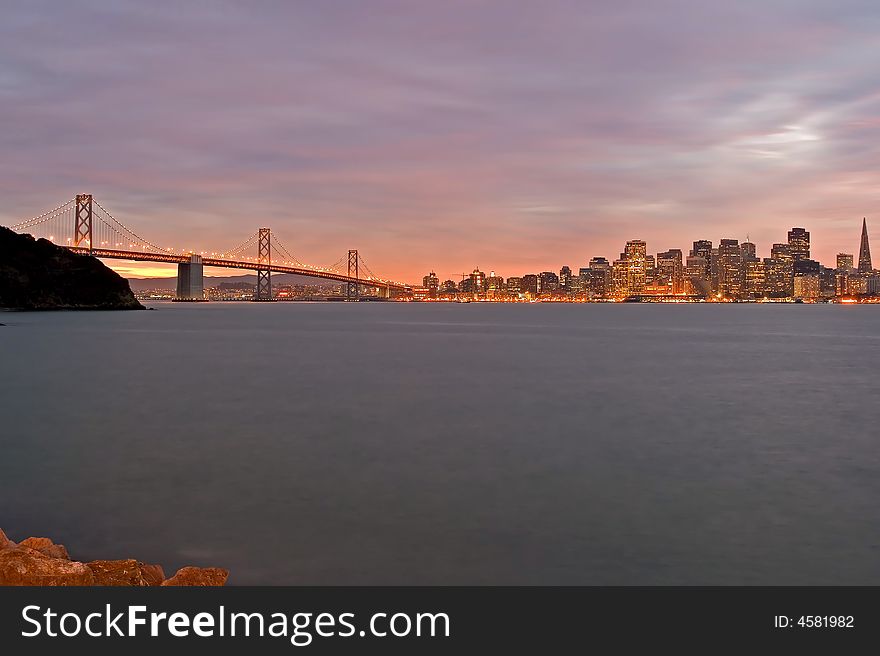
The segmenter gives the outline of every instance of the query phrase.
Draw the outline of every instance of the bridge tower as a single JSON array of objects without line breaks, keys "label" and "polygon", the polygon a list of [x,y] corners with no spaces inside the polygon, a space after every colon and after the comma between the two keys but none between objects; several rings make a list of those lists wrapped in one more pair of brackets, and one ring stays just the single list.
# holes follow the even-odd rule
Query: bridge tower
[{"label": "bridge tower", "polygon": [[175,300],[182,301],[200,301],[204,300],[204,289],[203,266],[201,255],[191,254],[189,262],[178,263],[177,290]]},{"label": "bridge tower", "polygon": [[269,301],[273,300],[272,294],[271,275],[271,271],[267,268],[261,268],[260,265],[267,267],[271,264],[271,232],[270,228],[260,228],[258,237],[257,280],[254,301]]},{"label": "bridge tower", "polygon": [[[359,279],[358,266],[359,259],[357,249],[348,250],[348,274],[349,278]],[[350,281],[347,282],[346,299],[350,301],[355,301],[359,300],[359,283]]]},{"label": "bridge tower", "polygon": [[75,204],[75,227],[73,243],[74,247],[80,247],[83,242],[87,242],[90,254],[93,246],[92,233],[93,200],[91,194],[77,194]]}]

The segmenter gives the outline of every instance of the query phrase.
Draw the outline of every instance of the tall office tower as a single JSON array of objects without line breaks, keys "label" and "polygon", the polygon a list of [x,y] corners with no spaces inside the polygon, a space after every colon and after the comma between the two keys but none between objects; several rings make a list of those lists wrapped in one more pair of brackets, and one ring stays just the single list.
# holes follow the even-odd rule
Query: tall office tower
[{"label": "tall office tower", "polygon": [[670,293],[677,294],[685,293],[684,284],[684,271],[682,251],[679,249],[671,249],[657,255],[657,277],[654,283],[664,285],[668,288]]},{"label": "tall office tower", "polygon": [[569,266],[564,266],[560,269],[559,278],[559,288],[566,292],[571,290],[572,282],[572,272]]},{"label": "tall office tower", "polygon": [[584,280],[585,290],[594,298],[600,298],[612,295],[612,265],[605,257],[595,257],[590,260],[588,269],[581,269],[581,273]]},{"label": "tall office tower", "polygon": [[706,263],[706,270],[705,274],[707,279],[709,279],[713,248],[711,240],[699,240],[693,242],[693,247],[689,255],[692,256],[702,257]]},{"label": "tall office tower", "polygon": [[744,295],[749,298],[762,298],[766,292],[766,269],[764,261],[756,258],[744,261]]},{"label": "tall office tower", "polygon": [[611,267],[611,263],[604,257],[595,257],[590,260],[588,265],[590,270],[603,270],[608,271]]},{"label": "tall office tower", "polygon": [[792,256],[795,261],[800,260],[805,260],[810,259],[810,233],[803,228],[797,227],[793,227],[788,233],[788,243]]},{"label": "tall office tower", "polygon": [[476,268],[470,275],[471,289],[469,290],[473,293],[482,293],[486,291],[486,277],[485,273]]},{"label": "tall office tower", "polygon": [[709,264],[709,279],[713,295],[717,295],[719,291],[720,272],[719,271],[720,262],[719,255],[719,250],[717,247],[712,249]]},{"label": "tall office tower", "polygon": [[657,276],[657,269],[656,260],[654,255],[646,255],[646,264],[645,268],[646,274],[646,286],[654,284]]},{"label": "tall office tower", "polygon": [[754,243],[746,241],[748,242],[743,242],[740,246],[741,250],[742,260],[744,262],[754,261],[758,259],[756,255],[756,246]]},{"label": "tall office tower", "polygon": [[431,271],[429,275],[423,277],[423,285],[428,291],[428,295],[433,298],[437,296],[439,288],[439,279],[435,272]]},{"label": "tall office tower", "polygon": [[507,280],[507,289],[508,293],[515,295],[520,293],[523,289],[523,278],[519,277],[509,277]]},{"label": "tall office tower", "polygon": [[743,296],[743,278],[742,255],[738,240],[734,239],[722,239],[718,248],[718,284],[717,291],[724,299],[737,299]]},{"label": "tall office tower", "polygon": [[554,291],[558,289],[559,285],[559,278],[554,272],[543,272],[540,274],[541,282],[541,289],[544,291]]},{"label": "tall office tower", "polygon": [[793,293],[795,298],[805,300],[814,301],[819,298],[820,292],[820,281],[818,273],[806,275],[794,276],[794,282]]},{"label": "tall office tower", "polygon": [[707,274],[707,263],[704,257],[693,255],[689,255],[686,260],[685,268],[686,288],[686,293],[707,296],[711,293],[711,289]]},{"label": "tall office tower", "polygon": [[766,271],[766,287],[768,296],[776,298],[787,298],[793,295],[793,284],[794,262],[788,243],[784,244],[773,244],[771,251],[771,257],[764,260]]},{"label": "tall office tower", "polygon": [[490,271],[490,276],[486,280],[486,284],[487,292],[495,295],[505,289],[504,278],[496,275],[494,271]]},{"label": "tall office tower", "polygon": [[541,279],[539,275],[533,274],[527,274],[522,277],[521,292],[531,294],[533,298],[538,295],[542,290],[541,287]]},{"label": "tall office tower", "polygon": [[819,275],[821,266],[818,261],[807,259],[803,259],[799,260],[794,260],[793,265],[793,273],[795,276],[802,275]]},{"label": "tall office tower", "polygon": [[854,258],[853,254],[838,253],[836,257],[836,269],[839,271],[850,271],[854,269]]},{"label": "tall office tower", "polygon": [[625,255],[621,253],[620,257],[612,263],[612,287],[611,292],[614,297],[626,297],[629,293],[628,283],[629,281],[629,263]]},{"label": "tall office tower", "polygon": [[644,293],[647,277],[648,261],[646,249],[646,242],[642,240],[631,240],[626,243],[624,254],[627,264],[627,295],[633,295]]},{"label": "tall office tower", "polygon": [[863,218],[863,224],[861,236],[861,241],[859,255],[858,269],[859,273],[869,273],[873,270],[866,224],[866,218]]},{"label": "tall office tower", "polygon": [[847,276],[847,295],[852,296],[859,296],[867,294],[867,283],[869,276],[860,273]]},{"label": "tall office tower", "polygon": [[820,287],[820,296],[826,298],[830,298],[835,295],[836,287],[836,270],[830,267],[821,266],[819,275]]}]

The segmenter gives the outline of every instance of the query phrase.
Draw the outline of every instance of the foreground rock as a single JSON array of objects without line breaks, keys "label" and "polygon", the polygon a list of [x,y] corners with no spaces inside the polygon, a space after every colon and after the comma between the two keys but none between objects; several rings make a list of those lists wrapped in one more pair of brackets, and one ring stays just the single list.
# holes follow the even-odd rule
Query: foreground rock
[{"label": "foreground rock", "polygon": [[160,565],[150,565],[132,559],[111,561],[103,560],[93,561],[86,564],[95,577],[95,585],[106,586],[158,586],[162,584],[165,578],[164,571]]},{"label": "foreground rock", "polygon": [[225,585],[228,575],[228,571],[220,568],[211,568],[183,567],[173,577],[161,583],[162,586],[221,586]]},{"label": "foreground rock", "polygon": [[45,239],[34,240],[30,235],[20,235],[0,225],[0,308],[35,310],[68,309],[96,309],[105,310],[128,309],[144,309],[132,293],[127,281],[106,266],[99,259],[86,255],[76,254]]},{"label": "foreground rock", "polygon": [[51,539],[43,537],[31,537],[22,541],[19,546],[27,547],[37,551],[51,558],[70,560],[69,555],[64,545],[54,544]]},{"label": "foreground rock", "polygon": [[49,538],[27,538],[16,545],[0,528],[0,586],[224,586],[228,577],[228,570],[217,568],[183,567],[173,576],[166,580],[164,570],[160,565],[148,564],[133,559],[115,560],[97,560],[85,563],[71,560],[64,545],[56,544]]},{"label": "foreground rock", "polygon": [[0,585],[13,586],[88,586],[94,584],[94,576],[90,569],[83,563],[49,557],[28,547],[17,546],[0,552]]}]

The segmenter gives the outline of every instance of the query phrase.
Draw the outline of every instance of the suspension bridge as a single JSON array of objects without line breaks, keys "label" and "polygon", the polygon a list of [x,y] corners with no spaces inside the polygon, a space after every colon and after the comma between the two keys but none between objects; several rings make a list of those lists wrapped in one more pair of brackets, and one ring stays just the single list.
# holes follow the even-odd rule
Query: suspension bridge
[{"label": "suspension bridge", "polygon": [[344,283],[346,299],[358,300],[365,288],[373,290],[380,296],[389,297],[395,292],[405,292],[412,288],[405,283],[381,278],[373,273],[355,249],[351,249],[336,262],[326,267],[307,265],[295,257],[269,228],[260,228],[247,239],[231,250],[219,252],[195,252],[160,247],[155,242],[145,239],[115,217],[90,194],[80,194],[55,208],[9,227],[16,232],[30,234],[36,238],[44,238],[72,251],[105,259],[170,263],[178,265],[177,297],[181,300],[199,300],[203,295],[203,266],[256,271],[254,301],[274,301],[271,279],[272,273],[294,274]]}]

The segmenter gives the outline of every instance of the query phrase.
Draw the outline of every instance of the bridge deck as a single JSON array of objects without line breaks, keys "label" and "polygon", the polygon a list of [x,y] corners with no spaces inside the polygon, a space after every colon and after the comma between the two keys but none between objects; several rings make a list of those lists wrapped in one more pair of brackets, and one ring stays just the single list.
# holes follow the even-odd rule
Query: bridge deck
[{"label": "bridge deck", "polygon": [[[409,290],[409,286],[403,284],[371,278],[356,278],[330,271],[281,264],[259,265],[255,261],[239,260],[230,260],[213,257],[202,257],[203,266],[250,270],[267,270],[277,273],[285,273],[344,282],[352,282],[367,286],[400,290]],[[190,256],[182,254],[132,251],[99,248],[71,247],[71,251],[106,259],[121,259],[133,261],[144,261],[180,264],[190,262]]]}]

